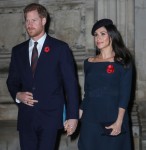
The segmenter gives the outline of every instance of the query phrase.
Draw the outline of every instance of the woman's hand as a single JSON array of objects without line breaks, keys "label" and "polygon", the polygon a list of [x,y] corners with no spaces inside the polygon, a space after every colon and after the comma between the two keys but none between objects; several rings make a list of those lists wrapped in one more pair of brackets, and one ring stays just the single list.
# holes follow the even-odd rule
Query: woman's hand
[{"label": "woman's hand", "polygon": [[80,120],[83,114],[83,110],[81,109],[79,109],[79,118]]},{"label": "woman's hand", "polygon": [[68,124],[68,120],[67,119],[64,123],[64,130],[67,131]]},{"label": "woman's hand", "polygon": [[119,135],[121,132],[121,128],[122,124],[121,123],[116,121],[116,122],[111,125],[107,127],[104,128],[108,129],[112,129],[112,131],[110,135],[115,136]]},{"label": "woman's hand", "polygon": [[114,121],[116,122],[111,125],[105,128],[108,129],[112,129],[112,131],[110,135],[116,136],[120,134],[121,133],[121,129],[122,125],[125,112],[125,109],[123,108],[119,108],[118,116],[116,121]]}]

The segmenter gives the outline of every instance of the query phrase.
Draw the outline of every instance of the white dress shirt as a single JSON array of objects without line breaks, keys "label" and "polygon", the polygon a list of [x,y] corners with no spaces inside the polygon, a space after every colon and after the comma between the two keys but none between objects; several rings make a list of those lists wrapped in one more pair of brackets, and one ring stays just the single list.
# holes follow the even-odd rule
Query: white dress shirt
[{"label": "white dress shirt", "polygon": [[34,41],[33,39],[30,39],[29,44],[29,58],[30,64],[31,66],[31,61],[32,51],[34,46],[34,42],[38,42],[37,47],[38,52],[38,56],[39,58],[43,45],[47,35],[46,36],[46,32],[38,41]]},{"label": "white dress shirt", "polygon": [[[29,42],[29,57],[30,67],[31,65],[31,61],[32,51],[34,46],[34,42],[38,42],[37,47],[38,53],[38,57],[39,57],[43,46],[47,35],[46,33],[37,41],[35,41],[31,38]],[[20,103],[20,99],[19,101],[16,97],[16,102],[19,103]]]}]

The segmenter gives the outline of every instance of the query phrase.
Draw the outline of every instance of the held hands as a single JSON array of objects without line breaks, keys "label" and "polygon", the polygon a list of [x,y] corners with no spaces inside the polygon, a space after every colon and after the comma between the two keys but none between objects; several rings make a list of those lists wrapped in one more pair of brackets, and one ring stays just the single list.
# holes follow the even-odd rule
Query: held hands
[{"label": "held hands", "polygon": [[78,121],[77,119],[68,119],[70,120],[66,120],[64,123],[64,130],[67,131],[67,136],[72,135],[75,131],[77,127]]},{"label": "held hands", "polygon": [[110,135],[115,136],[119,135],[121,132],[121,126],[122,124],[118,122],[116,122],[111,125],[107,127],[104,128],[108,129],[112,129],[112,131]]},{"label": "held hands", "polygon": [[29,106],[34,106],[35,103],[38,103],[38,101],[33,99],[33,94],[29,92],[19,92],[16,94],[16,98],[23,103]]}]

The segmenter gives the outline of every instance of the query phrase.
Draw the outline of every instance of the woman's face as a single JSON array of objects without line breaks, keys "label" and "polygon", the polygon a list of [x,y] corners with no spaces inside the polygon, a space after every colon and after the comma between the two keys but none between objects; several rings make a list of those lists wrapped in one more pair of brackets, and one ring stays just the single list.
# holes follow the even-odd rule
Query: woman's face
[{"label": "woman's face", "polygon": [[109,36],[107,31],[105,27],[101,27],[99,28],[95,31],[94,36],[95,44],[99,50],[107,50],[105,49],[109,50],[113,48],[112,47],[111,42],[112,44],[111,40],[110,36]]}]

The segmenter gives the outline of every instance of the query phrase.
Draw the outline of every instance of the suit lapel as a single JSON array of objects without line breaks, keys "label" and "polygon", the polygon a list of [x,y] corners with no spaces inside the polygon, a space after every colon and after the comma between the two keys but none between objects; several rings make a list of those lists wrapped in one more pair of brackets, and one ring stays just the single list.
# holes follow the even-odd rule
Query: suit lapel
[{"label": "suit lapel", "polygon": [[32,73],[29,60],[29,41],[30,40],[26,41],[25,45],[23,47],[21,55],[22,53],[22,59],[24,66],[25,71],[26,73],[30,78],[31,80],[33,76]]},{"label": "suit lapel", "polygon": [[48,49],[46,48],[50,49],[50,45],[51,45],[49,38],[49,36],[47,36],[43,45],[40,55],[38,62],[38,64],[41,60],[41,58],[42,60],[44,56],[48,53],[49,55],[49,51],[47,52],[46,50]]},{"label": "suit lapel", "polygon": [[47,36],[43,45],[39,58],[37,64],[35,75],[36,75],[39,70],[40,72],[41,67],[43,67],[44,63],[43,63],[46,58],[46,56],[48,60],[48,55],[50,55],[50,51],[49,51],[51,48],[51,41],[49,40],[51,40],[49,36],[47,34]]}]

